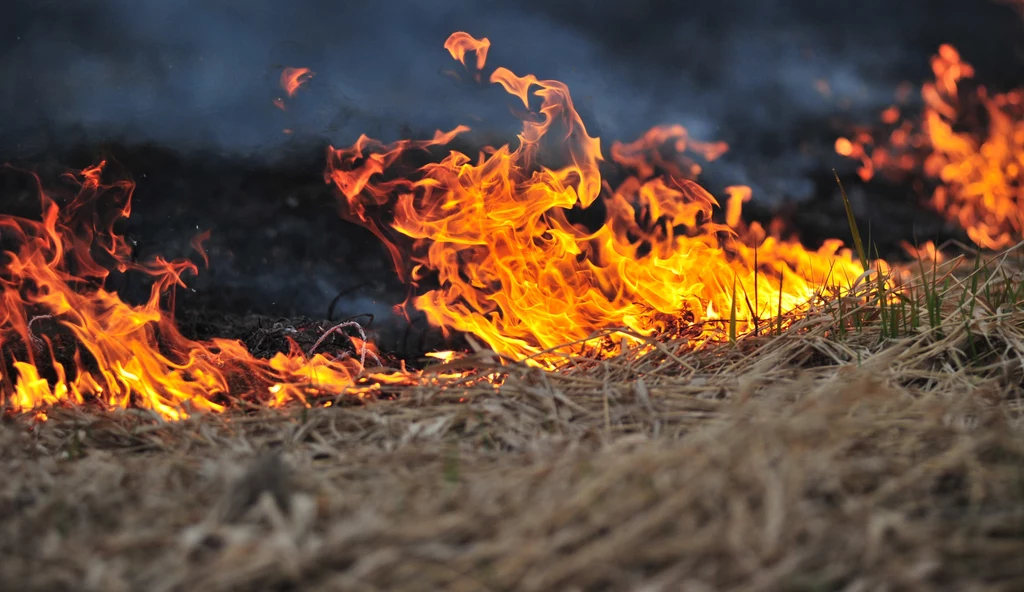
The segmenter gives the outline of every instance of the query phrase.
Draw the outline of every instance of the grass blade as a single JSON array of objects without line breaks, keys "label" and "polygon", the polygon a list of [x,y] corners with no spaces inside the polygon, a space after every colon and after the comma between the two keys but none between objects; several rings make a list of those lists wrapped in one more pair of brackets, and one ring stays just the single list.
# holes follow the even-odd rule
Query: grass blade
[{"label": "grass blade", "polygon": [[853,239],[856,251],[864,269],[869,267],[867,258],[854,215],[851,203],[840,179],[836,171],[833,170],[834,175],[841,192],[842,197]]},{"label": "grass blade", "polygon": [[736,327],[737,321],[737,310],[736,289],[737,279],[735,275],[732,290],[732,300],[730,308],[729,329],[729,342],[735,344],[737,339],[737,331]]},{"label": "grass blade", "polygon": [[783,309],[784,277],[784,273],[780,271],[780,278],[777,318],[777,324],[778,334],[781,336],[783,327]]}]

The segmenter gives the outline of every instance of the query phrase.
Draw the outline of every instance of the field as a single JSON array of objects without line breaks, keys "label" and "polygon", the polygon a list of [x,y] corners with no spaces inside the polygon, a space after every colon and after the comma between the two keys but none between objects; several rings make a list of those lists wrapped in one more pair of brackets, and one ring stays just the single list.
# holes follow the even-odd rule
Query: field
[{"label": "field", "polygon": [[[84,168],[54,176],[47,166],[2,166],[0,241],[0,590],[178,591],[279,590],[1024,590],[1024,88],[988,90],[952,44],[939,45],[916,105],[907,85],[870,126],[845,125],[826,151],[856,167],[857,182],[823,163],[813,177],[820,204],[797,202],[744,217],[754,186],[704,187],[697,179],[730,148],[725,142],[697,140],[680,124],[655,125],[632,143],[591,136],[564,83],[485,64],[492,41],[457,30],[442,45],[462,70],[444,74],[466,88],[499,84],[522,122],[517,142],[480,147],[465,124],[388,143],[361,135],[350,146],[318,145],[310,162],[282,176],[258,164],[196,156],[187,168],[158,146],[139,151],[134,167],[111,153]],[[316,91],[311,67],[281,65],[280,85],[290,99]],[[129,222],[137,187],[143,197],[138,226]]]},{"label": "field", "polygon": [[1012,251],[978,265],[959,259],[921,271],[900,308],[868,294],[842,313],[837,303],[822,302],[786,326],[693,350],[679,338],[599,363],[581,359],[554,373],[517,364],[496,368],[483,351],[461,363],[480,371],[508,373],[501,387],[453,382],[392,388],[399,397],[357,403],[342,395],[329,407],[269,409],[203,415],[170,424],[143,410],[99,413],[88,408],[54,409],[45,423],[16,415],[0,428],[0,563],[0,588],[11,590],[433,590],[590,590],[594,589],[693,590],[1020,590],[1024,585],[1024,450],[1020,399],[1024,391],[1024,332],[1019,259]]}]

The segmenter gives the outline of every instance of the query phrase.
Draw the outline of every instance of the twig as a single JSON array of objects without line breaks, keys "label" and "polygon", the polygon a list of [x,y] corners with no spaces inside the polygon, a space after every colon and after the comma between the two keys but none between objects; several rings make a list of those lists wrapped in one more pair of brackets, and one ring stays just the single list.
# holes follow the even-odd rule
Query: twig
[{"label": "twig", "polygon": [[362,341],[360,350],[360,366],[365,367],[366,358],[368,354],[373,358],[378,365],[383,365],[379,357],[367,348],[368,340],[367,336],[363,328],[359,323],[352,321],[346,321],[336,325],[324,332],[311,348],[307,351],[307,357],[311,357],[320,345],[331,335],[335,333],[342,332],[343,329],[353,327],[357,330]]},{"label": "twig", "polygon": [[27,324],[27,331],[30,338],[39,350],[45,346],[45,342],[32,331],[32,325],[39,320],[51,319],[54,317],[48,313],[43,315],[38,315],[31,318]]}]

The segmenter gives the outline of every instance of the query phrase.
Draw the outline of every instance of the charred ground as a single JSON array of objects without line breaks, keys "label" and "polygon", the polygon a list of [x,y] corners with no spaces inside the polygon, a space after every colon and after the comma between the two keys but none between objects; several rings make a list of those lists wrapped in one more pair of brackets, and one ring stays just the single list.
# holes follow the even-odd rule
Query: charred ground
[{"label": "charred ground", "polygon": [[[296,147],[272,166],[260,159],[244,159],[208,152],[183,155],[160,146],[115,144],[87,145],[14,163],[19,168],[36,171],[45,184],[59,184],[60,176],[69,168],[90,166],[100,157],[110,162],[110,175],[131,178],[136,184],[131,217],[119,224],[141,261],[156,256],[192,258],[200,267],[200,273],[174,294],[175,314],[182,332],[189,338],[235,337],[251,345],[273,327],[318,327],[322,331],[336,321],[355,320],[374,333],[382,349],[411,362],[427,351],[461,346],[458,336],[445,337],[410,308],[411,322],[392,308],[416,290],[401,283],[381,242],[365,228],[341,218],[335,189],[323,182],[323,145],[309,143]],[[901,259],[901,241],[963,239],[962,232],[945,223],[939,215],[919,203],[920,190],[911,184],[876,183],[866,190],[849,171],[842,176],[858,214],[858,222],[883,257]],[[784,199],[772,206],[756,200],[745,209],[745,218],[768,224],[774,217],[812,249],[828,238],[849,239],[850,231],[833,173],[823,167],[813,175],[814,197],[809,200]],[[38,218],[37,187],[30,176],[10,168],[0,177],[6,197],[3,213]],[[142,302],[150,292],[143,274],[114,275],[108,284],[128,302]],[[204,244],[210,264],[206,267],[192,245],[193,238],[209,229],[210,237]],[[599,224],[603,215],[599,205],[574,215],[583,223]],[[472,155],[477,147],[462,143],[456,147]],[[261,353],[269,355],[286,347],[282,342]],[[608,169],[608,179],[614,184],[618,171]]]}]

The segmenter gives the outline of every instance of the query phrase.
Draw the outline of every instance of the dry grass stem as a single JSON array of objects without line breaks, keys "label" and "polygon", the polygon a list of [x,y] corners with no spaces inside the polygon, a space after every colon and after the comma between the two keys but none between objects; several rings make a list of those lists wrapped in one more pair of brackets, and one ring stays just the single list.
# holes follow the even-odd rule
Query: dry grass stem
[{"label": "dry grass stem", "polygon": [[[145,412],[55,408],[43,424],[24,416],[9,418],[0,431],[0,589],[13,590],[407,590],[818,590],[1024,590],[1024,445],[1021,400],[1024,389],[1024,311],[1018,298],[1000,302],[997,294],[1020,284],[1020,268],[1008,257],[972,285],[971,265],[951,263],[937,268],[934,299],[914,300],[915,315],[895,318],[899,331],[883,333],[879,301],[852,294],[844,311],[835,299],[814,304],[803,318],[788,319],[783,334],[738,336],[736,346],[691,348],[684,339],[660,339],[609,360],[573,359],[558,373],[499,361],[484,350],[455,363],[505,375],[500,389],[480,380],[426,380],[415,386],[386,386],[397,398],[358,405],[276,409],[198,416],[168,424]],[[937,307],[942,323],[929,326],[927,306]]]}]

